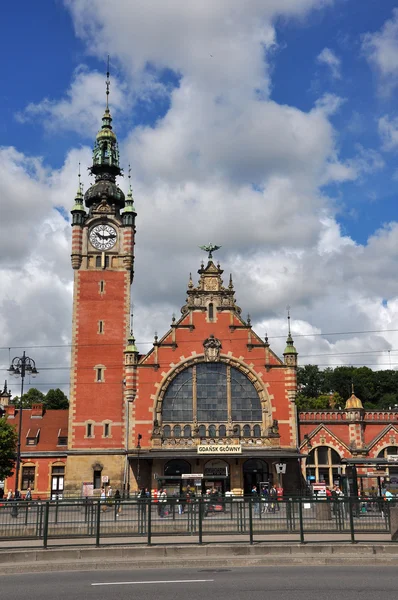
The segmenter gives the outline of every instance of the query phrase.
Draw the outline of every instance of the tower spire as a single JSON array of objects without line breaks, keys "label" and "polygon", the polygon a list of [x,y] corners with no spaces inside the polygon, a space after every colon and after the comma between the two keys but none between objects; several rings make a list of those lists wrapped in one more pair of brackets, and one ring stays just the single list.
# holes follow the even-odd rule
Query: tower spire
[{"label": "tower spire", "polygon": [[112,118],[109,107],[110,71],[108,55],[106,78],[106,105],[102,120],[102,124],[101,128],[97,134],[93,150],[93,163],[89,170],[95,177],[95,183],[86,192],[84,197],[87,208],[91,208],[92,206],[104,201],[110,206],[114,205],[117,210],[123,209],[125,205],[125,195],[116,183],[116,177],[122,175],[122,171],[119,165],[119,149],[116,135],[112,127]]},{"label": "tower spire", "polygon": [[108,53],[107,61],[106,86],[106,111],[109,111],[109,104],[108,100],[109,98],[110,78],[110,68],[109,66],[110,62],[110,58]]},{"label": "tower spire", "polygon": [[290,322],[290,306],[287,306],[287,310],[288,330],[288,334],[287,338],[285,352],[284,350],[285,361],[286,363],[286,356],[288,355],[292,355],[296,357],[297,360],[297,353],[291,333]]}]

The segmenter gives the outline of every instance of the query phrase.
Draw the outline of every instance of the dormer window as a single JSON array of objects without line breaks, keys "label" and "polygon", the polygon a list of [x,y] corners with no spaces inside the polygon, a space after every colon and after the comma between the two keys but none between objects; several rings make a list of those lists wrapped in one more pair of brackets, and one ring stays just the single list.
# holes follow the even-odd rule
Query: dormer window
[{"label": "dormer window", "polygon": [[32,446],[37,445],[37,444],[39,440],[40,428],[30,428],[27,433],[26,436],[26,445]]},{"label": "dormer window", "polygon": [[58,438],[57,445],[60,446],[66,446],[67,444],[68,437],[67,430],[65,429],[59,429],[58,434]]}]

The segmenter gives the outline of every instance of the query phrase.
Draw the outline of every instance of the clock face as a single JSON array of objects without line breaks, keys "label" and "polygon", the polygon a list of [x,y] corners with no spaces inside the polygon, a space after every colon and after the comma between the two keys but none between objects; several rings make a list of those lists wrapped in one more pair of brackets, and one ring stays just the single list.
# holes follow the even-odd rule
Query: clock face
[{"label": "clock face", "polygon": [[115,245],[117,237],[117,233],[115,229],[111,226],[106,224],[101,224],[92,228],[89,238],[91,243],[96,249],[101,250],[109,250]]}]

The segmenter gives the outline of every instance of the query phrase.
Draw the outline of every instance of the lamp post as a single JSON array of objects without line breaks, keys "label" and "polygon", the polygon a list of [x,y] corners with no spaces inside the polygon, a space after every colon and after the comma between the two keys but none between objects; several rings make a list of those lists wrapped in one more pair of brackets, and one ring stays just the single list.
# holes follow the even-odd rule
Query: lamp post
[{"label": "lamp post", "polygon": [[7,372],[17,377],[21,376],[21,391],[19,405],[20,410],[18,432],[17,451],[16,462],[14,498],[18,490],[19,476],[21,457],[21,447],[22,427],[23,405],[22,399],[24,387],[24,379],[27,372],[34,377],[38,374],[34,360],[27,356],[26,357],[25,350],[22,357],[14,357]]},{"label": "lamp post", "polygon": [[142,436],[139,432],[138,434],[138,442],[136,447],[138,452],[137,453],[137,481],[138,491],[140,488],[140,458],[141,442]]}]

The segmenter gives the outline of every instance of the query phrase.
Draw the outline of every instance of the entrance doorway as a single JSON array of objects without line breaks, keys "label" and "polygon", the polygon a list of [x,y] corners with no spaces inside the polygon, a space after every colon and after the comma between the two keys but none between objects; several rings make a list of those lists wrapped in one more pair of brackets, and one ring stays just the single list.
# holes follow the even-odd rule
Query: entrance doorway
[{"label": "entrance doorway", "polygon": [[210,489],[216,489],[218,493],[224,496],[227,491],[230,491],[230,480],[229,465],[225,460],[217,459],[207,461],[204,467],[202,486],[202,493],[206,495],[206,491]]},{"label": "entrance doorway", "polygon": [[250,495],[253,486],[257,486],[257,491],[260,491],[260,483],[269,481],[269,468],[268,464],[264,460],[258,459],[248,459],[243,465],[244,491],[244,495]]},{"label": "entrance doorway", "polygon": [[165,488],[167,493],[168,497],[179,497],[186,489],[187,483],[187,479],[182,479],[182,474],[191,474],[191,466],[188,461],[181,459],[173,459],[164,464],[164,477],[159,479],[158,483],[159,483],[161,487]]}]

